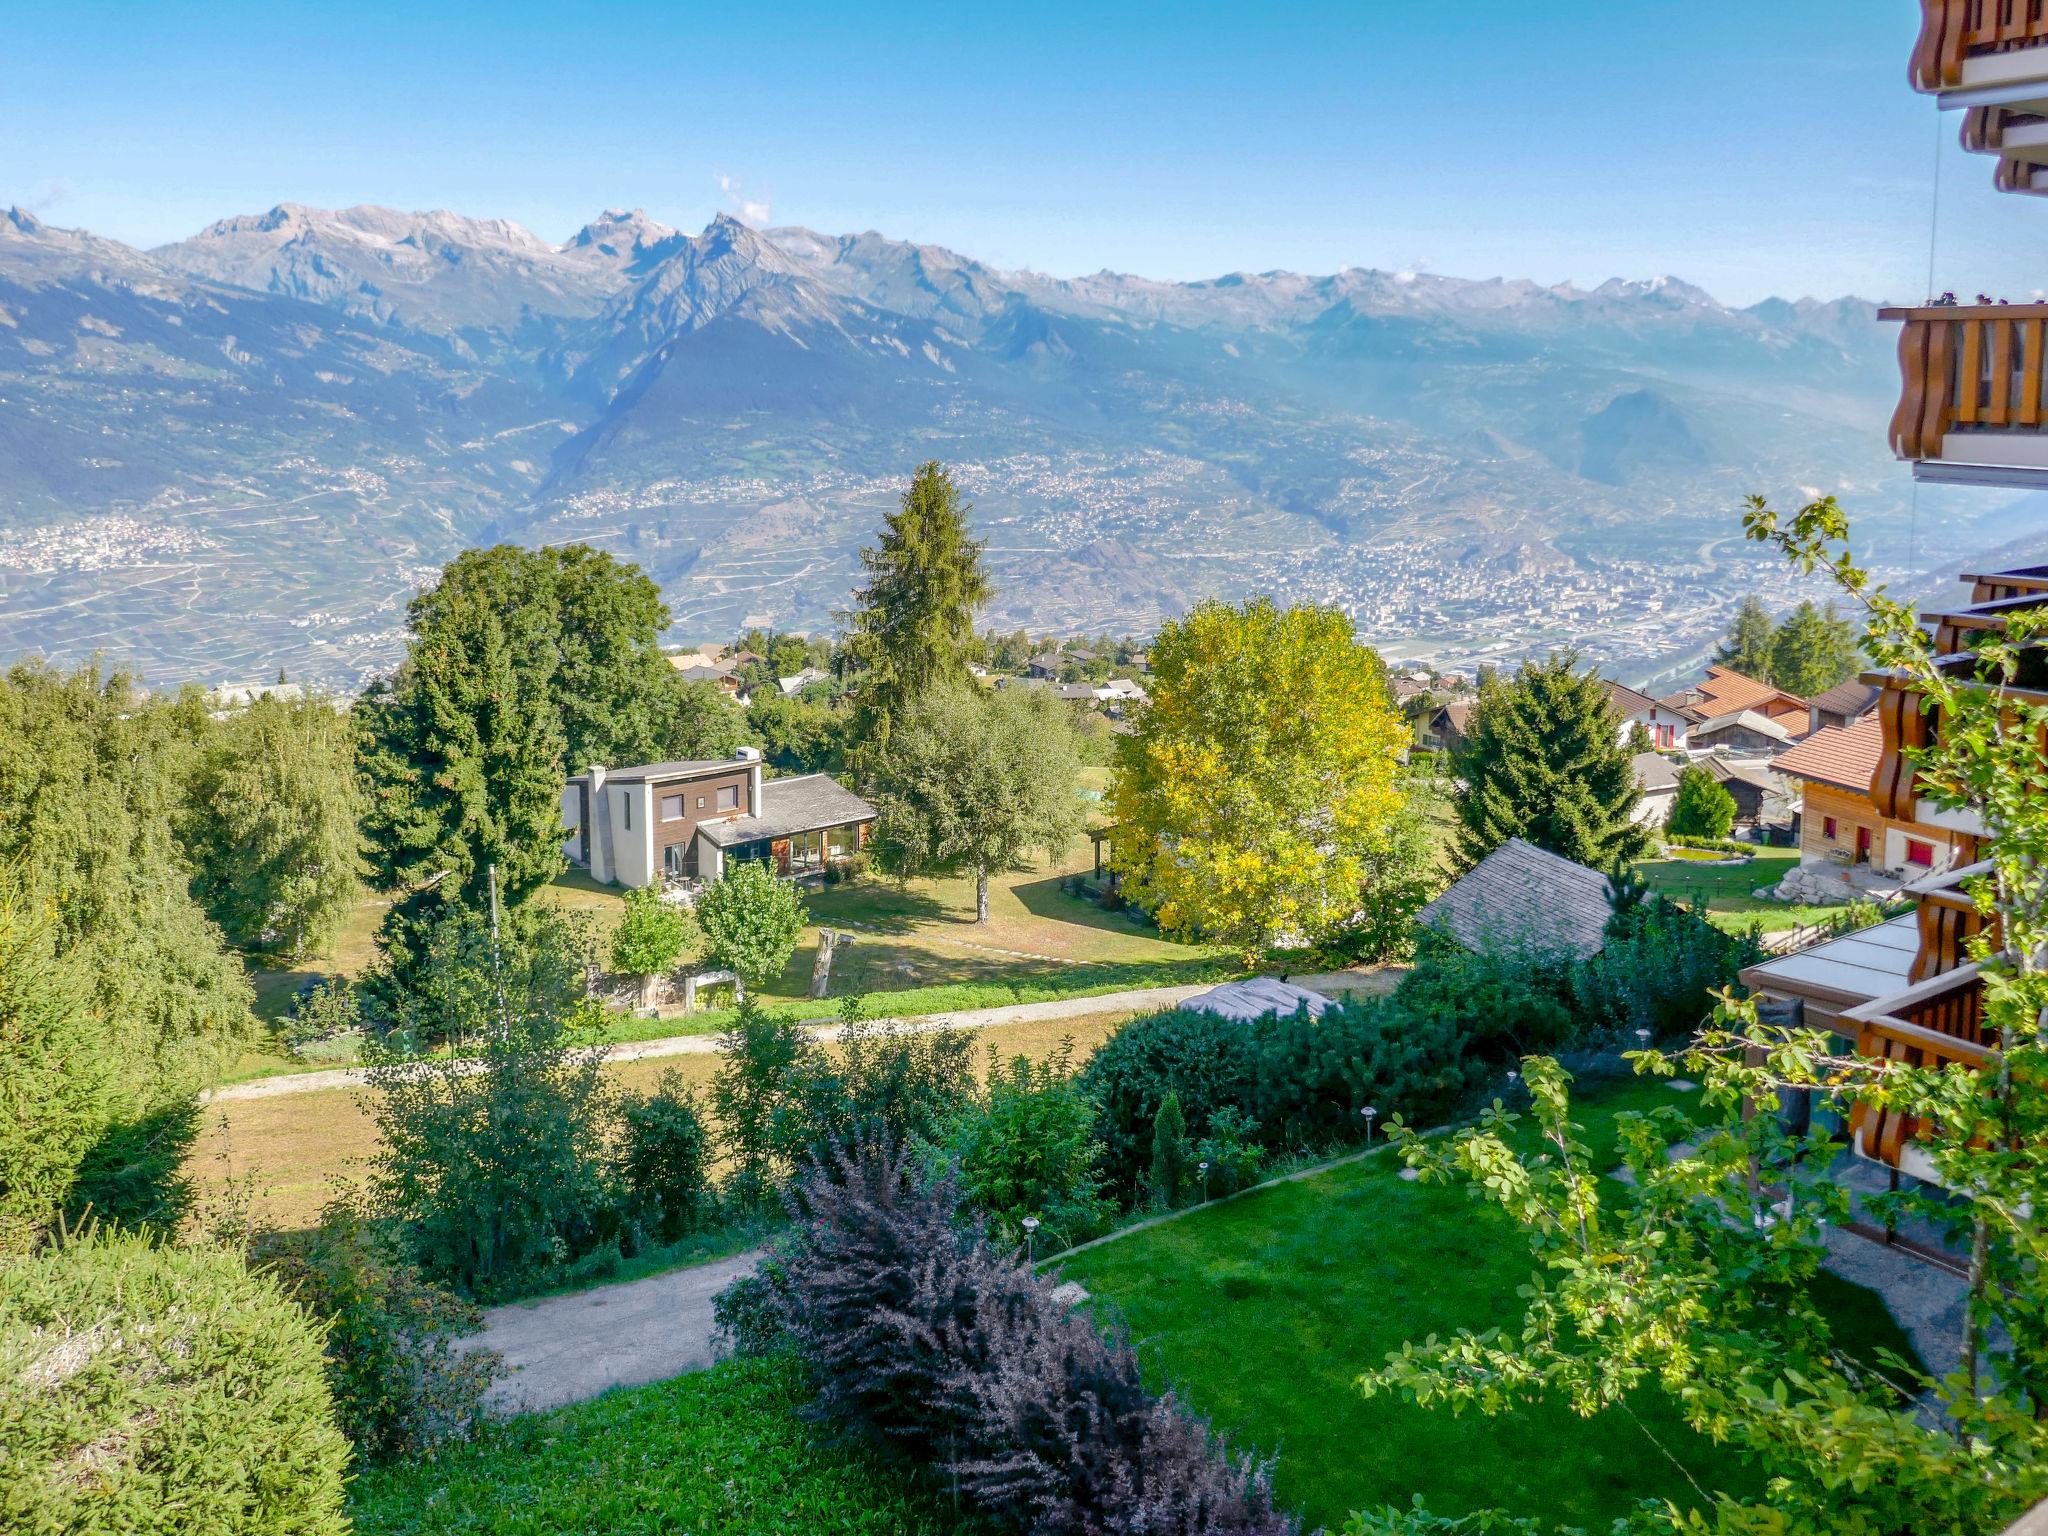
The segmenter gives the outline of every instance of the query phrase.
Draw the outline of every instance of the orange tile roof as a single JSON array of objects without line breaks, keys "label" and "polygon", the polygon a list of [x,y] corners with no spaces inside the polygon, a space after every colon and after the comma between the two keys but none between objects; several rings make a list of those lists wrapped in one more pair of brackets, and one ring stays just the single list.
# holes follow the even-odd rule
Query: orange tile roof
[{"label": "orange tile roof", "polygon": [[1812,733],[1788,751],[1772,760],[1771,769],[1789,777],[1821,783],[1867,794],[1881,755],[1881,726],[1878,716],[1870,713],[1847,727],[1831,727]]},{"label": "orange tile roof", "polygon": [[1696,686],[1708,715],[1718,715],[1751,708],[1767,713],[1766,706],[1775,706],[1782,709],[1789,705],[1805,708],[1805,701],[1797,696],[1723,666],[1711,665],[1706,680]]}]

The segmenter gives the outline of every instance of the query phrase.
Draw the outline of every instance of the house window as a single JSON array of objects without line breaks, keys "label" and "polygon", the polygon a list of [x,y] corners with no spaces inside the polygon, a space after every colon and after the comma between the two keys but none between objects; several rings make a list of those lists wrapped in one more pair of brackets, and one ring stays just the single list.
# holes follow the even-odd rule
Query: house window
[{"label": "house window", "polygon": [[1836,840],[1838,833],[1836,817],[1825,817],[1823,824],[1824,837],[1830,840]]},{"label": "house window", "polygon": [[706,798],[702,795],[696,796],[696,805],[698,810],[703,810],[706,805]]},{"label": "house window", "polygon": [[1934,856],[1934,847],[1930,842],[1909,838],[1906,843],[1906,860],[1909,865],[1932,868]]},{"label": "house window", "polygon": [[631,814],[631,799],[630,792],[622,793],[623,817],[624,829],[630,831],[632,827]]},{"label": "house window", "polygon": [[661,805],[661,816],[664,821],[681,819],[685,813],[684,803],[685,797],[679,794],[662,797]]},{"label": "house window", "polygon": [[739,791],[737,786],[720,786],[716,791],[717,801],[717,810],[722,811],[730,811],[738,808],[739,800]]}]

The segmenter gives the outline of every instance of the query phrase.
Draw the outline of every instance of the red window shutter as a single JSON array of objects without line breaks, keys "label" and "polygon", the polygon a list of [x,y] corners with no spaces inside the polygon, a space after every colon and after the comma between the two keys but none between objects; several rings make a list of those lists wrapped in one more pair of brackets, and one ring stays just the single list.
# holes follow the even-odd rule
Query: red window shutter
[{"label": "red window shutter", "polygon": [[1934,855],[1933,844],[1924,841],[1909,839],[1906,845],[1906,857],[1909,864],[1925,867],[1931,867]]}]

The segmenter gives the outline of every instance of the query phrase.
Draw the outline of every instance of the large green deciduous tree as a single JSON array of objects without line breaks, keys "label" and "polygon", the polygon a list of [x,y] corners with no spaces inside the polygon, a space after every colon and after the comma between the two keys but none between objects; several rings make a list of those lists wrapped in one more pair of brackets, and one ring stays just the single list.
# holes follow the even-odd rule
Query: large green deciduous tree
[{"label": "large green deciduous tree", "polygon": [[676,965],[688,941],[692,924],[680,905],[663,899],[662,892],[653,886],[628,891],[624,911],[610,938],[610,959],[614,969],[640,978],[642,1006],[652,1006],[657,979]]},{"label": "large green deciduous tree", "polygon": [[347,715],[323,697],[289,700],[265,695],[230,716],[210,732],[188,790],[183,824],[194,869],[192,890],[232,943],[242,949],[295,956],[325,951],[352,910],[360,894],[362,797],[354,763],[355,731]]},{"label": "large green deciduous tree", "polygon": [[1131,899],[1150,910],[1167,932],[1227,943],[1249,960],[1269,944],[1319,939],[1358,914],[1374,851],[1384,848],[1405,805],[1396,779],[1408,733],[1390,698],[1380,657],[1355,641],[1350,619],[1335,609],[1300,607],[1281,610],[1262,598],[1238,608],[1210,600],[1162,630],[1151,651],[1150,701],[1136,712],[1134,733],[1118,740],[1113,862]]},{"label": "large green deciduous tree", "polygon": [[872,851],[883,869],[901,877],[972,872],[976,880],[976,922],[987,922],[989,875],[1021,869],[1034,849],[1055,860],[1078,834],[1082,820],[1077,737],[1067,707],[1044,690],[1006,689],[989,696],[972,687],[952,686],[926,692],[899,720],[871,778],[879,816]]},{"label": "large green deciduous tree", "polygon": [[1760,681],[1771,682],[1775,628],[1769,612],[1760,599],[1752,595],[1743,599],[1713,659],[1718,664]]},{"label": "large green deciduous tree", "polygon": [[948,472],[935,461],[919,466],[896,511],[889,514],[877,546],[860,551],[865,581],[854,593],[856,607],[848,614],[842,659],[855,676],[852,739],[856,769],[865,775],[886,749],[894,721],[922,692],[940,683],[965,681],[969,657],[975,645],[974,613],[991,593],[982,561],[984,544],[969,536],[966,505]]},{"label": "large green deciduous tree", "polygon": [[1525,663],[1511,679],[1494,678],[1483,689],[1454,762],[1465,789],[1454,800],[1460,825],[1456,851],[1467,868],[1514,836],[1589,867],[1607,870],[1640,857],[1650,845],[1650,832],[1631,819],[1641,793],[1618,713],[1596,673],[1580,669],[1575,655],[1568,652]]},{"label": "large green deciduous tree", "polygon": [[1770,680],[1776,686],[1803,697],[1813,696],[1852,678],[1859,668],[1859,650],[1853,626],[1841,617],[1831,603],[1824,609],[1809,600],[1801,603],[1783,619],[1772,640]]}]

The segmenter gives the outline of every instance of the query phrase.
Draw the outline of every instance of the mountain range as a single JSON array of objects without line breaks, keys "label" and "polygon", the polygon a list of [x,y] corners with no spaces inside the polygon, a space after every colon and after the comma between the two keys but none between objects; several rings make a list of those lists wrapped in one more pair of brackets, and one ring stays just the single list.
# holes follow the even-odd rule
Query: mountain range
[{"label": "mountain range", "polygon": [[408,597],[454,550],[475,542],[591,540],[639,562],[663,583],[681,638],[711,638],[753,621],[815,630],[846,602],[856,558],[913,465],[944,459],[970,491],[998,587],[990,622],[1041,630],[1141,630],[1211,592],[1339,601],[1392,650],[1457,658],[1565,641],[1647,665],[1683,651],[1726,602],[1768,578],[1732,538],[1740,495],[1836,492],[1886,530],[1903,516],[1906,479],[1884,448],[1894,339],[1863,300],[1775,300],[1736,309],[1673,277],[1578,286],[1373,270],[1239,273],[1200,282],[1008,272],[934,245],[717,220],[695,235],[612,209],[557,246],[501,219],[283,204],[146,252],[12,210],[0,216],[0,654],[108,655],[155,679],[291,674],[349,686],[395,659]]}]

